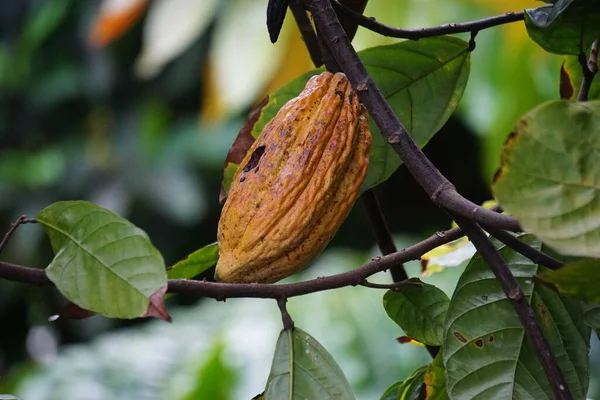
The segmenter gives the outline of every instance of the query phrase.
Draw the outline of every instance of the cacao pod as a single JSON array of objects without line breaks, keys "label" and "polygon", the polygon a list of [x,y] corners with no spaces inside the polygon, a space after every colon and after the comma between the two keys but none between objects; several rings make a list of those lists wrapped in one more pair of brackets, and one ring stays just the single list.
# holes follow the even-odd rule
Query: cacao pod
[{"label": "cacao pod", "polygon": [[218,227],[219,258],[215,276],[218,281],[236,283],[272,283],[291,275],[307,266],[324,249],[348,214],[357,198],[368,167],[371,138],[367,120],[368,115],[344,74],[325,72],[311,78],[302,92],[284,105],[276,115],[265,127],[239,166],[224,205]]}]

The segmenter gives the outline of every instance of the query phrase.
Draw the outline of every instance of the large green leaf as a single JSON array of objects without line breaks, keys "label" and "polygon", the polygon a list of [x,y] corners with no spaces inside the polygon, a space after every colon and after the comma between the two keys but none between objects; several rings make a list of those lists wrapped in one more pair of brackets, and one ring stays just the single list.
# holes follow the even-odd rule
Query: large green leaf
[{"label": "large green leaf", "polygon": [[589,48],[592,42],[600,37],[600,0],[558,0],[552,5],[526,10],[525,20],[529,36],[544,49],[553,53],[577,55]]},{"label": "large green leaf", "polygon": [[525,230],[534,234],[563,255],[600,257],[600,165],[600,101],[581,102],[551,101],[536,108],[524,116],[517,124],[516,132],[506,142],[502,158],[502,166],[496,176],[493,191],[501,206],[516,217]]},{"label": "large green leaf", "polygon": [[266,400],[334,399],[345,400],[355,399],[350,387],[342,371],[328,352],[311,336],[298,328],[282,331],[277,342],[270,374],[268,379],[264,396]]},{"label": "large green leaf", "polygon": [[396,322],[404,331],[409,336],[413,339],[429,345],[441,346],[443,339],[443,325],[449,303],[449,298],[443,291],[432,285],[423,283],[422,286],[410,285],[405,285],[395,290],[390,290],[385,293],[383,300],[384,307],[390,318]]},{"label": "large green leaf", "polygon": [[[443,351],[448,393],[451,399],[554,399],[550,385],[536,355],[530,345],[517,315],[492,272],[480,256],[476,255],[472,260],[459,280],[447,313]],[[501,246],[499,250],[524,292],[533,309],[572,394],[575,399],[585,399],[589,377],[589,349],[590,329],[584,324],[582,308],[579,302],[562,297],[544,285],[536,284],[533,278],[540,267],[508,247]],[[521,240],[539,250],[542,246],[539,240],[530,235],[524,235]]]},{"label": "large green leaf", "polygon": [[[448,119],[458,105],[467,83],[470,66],[470,53],[466,42],[455,37],[444,36],[416,41],[404,41],[396,44],[374,47],[359,52],[359,56],[388,102],[419,146],[423,147]],[[399,166],[401,162],[396,154],[379,132],[372,120],[370,125],[373,136],[369,169],[362,189],[366,190],[386,180]],[[285,103],[299,94],[310,77],[324,70],[318,69],[303,75],[271,94],[252,130],[252,136],[258,137],[264,127]],[[230,179],[223,183],[224,189],[229,190]],[[231,176],[232,171],[228,170],[226,175]]]},{"label": "large green leaf", "polygon": [[54,203],[42,210],[37,216],[37,220],[46,229],[56,256],[46,269],[46,274],[66,298],[81,307],[109,317],[124,318],[136,318],[147,314],[152,307],[162,302],[162,296],[153,296],[166,288],[167,280],[163,258],[159,252],[154,248],[146,234],[128,221],[109,211],[93,204],[83,201],[66,201]]},{"label": "large green leaf", "polygon": [[193,278],[217,264],[219,254],[218,251],[218,243],[212,243],[201,248],[192,253],[182,260],[177,263],[167,270],[167,275],[169,279],[178,279],[176,278],[188,279]]},{"label": "large green leaf", "polygon": [[554,285],[557,288],[559,293],[584,301],[592,303],[600,303],[600,292],[598,289],[600,286],[600,260],[584,259],[564,266],[558,270],[548,270],[539,275],[539,278]]}]

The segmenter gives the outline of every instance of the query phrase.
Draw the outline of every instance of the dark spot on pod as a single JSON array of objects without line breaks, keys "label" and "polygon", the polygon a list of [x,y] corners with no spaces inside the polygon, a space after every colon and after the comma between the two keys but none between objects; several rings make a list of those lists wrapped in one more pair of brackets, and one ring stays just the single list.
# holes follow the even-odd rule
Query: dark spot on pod
[{"label": "dark spot on pod", "polygon": [[493,335],[490,335],[488,338],[488,342],[491,343],[493,343],[495,339]]},{"label": "dark spot on pod", "polygon": [[257,167],[259,162],[265,151],[265,147],[264,145],[256,148],[253,152],[247,164],[243,167],[242,171],[243,173],[248,172],[254,168]]},{"label": "dark spot on pod", "polygon": [[461,342],[463,343],[467,343],[467,339],[460,333],[458,332],[454,332],[454,336]]},{"label": "dark spot on pod", "polygon": [[246,179],[246,177],[244,176],[242,176],[239,181],[241,183],[243,183]]},{"label": "dark spot on pod", "polygon": [[477,339],[474,343],[477,347],[482,348],[484,345],[484,341],[481,339]]},{"label": "dark spot on pod", "polygon": [[343,101],[344,97],[344,93],[343,92],[339,90],[335,90],[335,92],[333,92],[341,98],[339,99]]}]

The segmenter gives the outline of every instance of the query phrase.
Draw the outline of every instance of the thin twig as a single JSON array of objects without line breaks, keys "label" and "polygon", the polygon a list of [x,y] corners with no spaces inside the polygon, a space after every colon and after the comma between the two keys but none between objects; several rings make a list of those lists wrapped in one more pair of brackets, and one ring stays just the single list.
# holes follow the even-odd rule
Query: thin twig
[{"label": "thin twig", "polygon": [[[302,282],[287,284],[233,284],[182,279],[172,279],[168,281],[168,293],[185,294],[222,300],[229,298],[240,298],[245,297],[278,299],[283,297],[288,298],[342,287],[359,285],[366,279],[374,274],[405,262],[418,259],[427,252],[437,247],[462,237],[464,233],[459,229],[455,228],[444,232],[443,236],[436,234],[414,245],[390,255],[377,257],[362,266],[347,272],[326,277],[322,277]],[[12,264],[0,261],[0,278],[39,286],[51,284],[43,269],[33,268]]]},{"label": "thin twig", "polygon": [[277,303],[281,313],[284,330],[292,330],[294,327],[294,322],[289,313],[287,310],[286,305],[287,299],[284,297],[282,297],[277,299]]},{"label": "thin twig", "polygon": [[291,0],[289,6],[289,7],[293,14],[307,49],[311,57],[313,63],[317,68],[323,64],[323,59],[318,39],[313,28],[310,20],[305,10],[298,0]]},{"label": "thin twig", "polygon": [[459,226],[468,236],[482,258],[487,263],[499,282],[505,294],[513,306],[524,328],[525,332],[543,368],[556,399],[563,400],[572,399],[567,384],[553,355],[549,344],[544,336],[533,311],[523,291],[498,251],[493,245],[481,228],[475,222],[454,214],[454,219]]},{"label": "thin twig", "polygon": [[418,286],[422,286],[422,282],[414,280],[407,280],[399,282],[395,282],[390,284],[380,284],[371,282],[364,280],[358,285],[370,288],[379,289],[392,290],[396,290],[401,287],[409,285]]},{"label": "thin twig", "polygon": [[2,252],[10,239],[18,227],[23,224],[30,223],[34,223],[38,222],[34,219],[28,219],[26,215],[21,215],[15,222],[11,224],[11,226],[0,243],[0,253]]},{"label": "thin twig", "polygon": [[492,228],[485,228],[489,233],[504,244],[526,257],[535,263],[543,265],[550,269],[556,270],[561,268],[564,264],[558,260],[528,245],[509,233],[509,232]]},{"label": "thin twig", "polygon": [[490,17],[479,20],[462,23],[452,23],[431,27],[415,29],[406,29],[391,27],[376,21],[373,17],[368,17],[354,11],[336,1],[331,2],[336,12],[349,18],[353,18],[360,26],[384,36],[416,40],[429,37],[441,36],[443,35],[478,31],[500,25],[524,20],[524,12],[512,12],[497,16]]},{"label": "thin twig", "polygon": [[[366,211],[374,231],[378,247],[383,255],[395,253],[397,249],[385,218],[382,211],[376,194],[372,189],[365,191],[361,197]],[[391,274],[394,282],[399,282],[407,280],[408,276],[404,267],[401,263],[400,265],[390,269]]]},{"label": "thin twig", "polygon": [[474,219],[483,224],[507,230],[519,230],[518,221],[513,217],[499,214],[481,207],[467,200],[458,194],[453,186],[439,171],[423,153],[412,139],[391,108],[360,60],[345,34],[329,1],[325,0],[303,0],[313,17],[317,31],[326,42],[332,53],[357,92],[361,101],[366,107],[383,135],[416,180],[426,192],[435,204],[453,213]]},{"label": "thin twig", "polygon": [[598,70],[598,54],[599,40],[595,40],[592,45],[590,52],[589,60],[586,60],[584,53],[580,54],[579,59],[582,69],[582,80],[580,88],[577,99],[577,101],[587,101],[589,96],[589,92],[594,78]]}]

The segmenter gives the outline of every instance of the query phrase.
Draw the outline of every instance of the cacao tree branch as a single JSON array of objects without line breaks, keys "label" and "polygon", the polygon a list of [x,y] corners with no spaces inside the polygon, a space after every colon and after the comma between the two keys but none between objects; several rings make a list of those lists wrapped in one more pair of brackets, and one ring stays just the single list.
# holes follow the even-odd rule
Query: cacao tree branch
[{"label": "cacao tree branch", "polygon": [[487,231],[494,237],[506,245],[529,259],[535,263],[543,265],[548,268],[553,270],[560,269],[563,265],[563,263],[556,259],[528,245],[506,231],[492,228],[486,228]]},{"label": "cacao tree branch", "polygon": [[34,223],[38,222],[34,219],[30,219],[26,217],[28,216],[22,215],[13,223],[9,229],[0,243],[0,253],[1,253],[16,230],[20,225],[30,223]]},{"label": "cacao tree branch", "polygon": [[[361,197],[374,231],[379,249],[384,256],[398,251],[396,247],[376,195],[372,189],[368,189]],[[299,2],[299,0],[291,0],[290,7],[294,15],[300,31],[301,31],[307,48],[316,67],[322,66],[322,54],[320,45],[311,23],[307,16],[306,11]],[[391,274],[394,282],[400,282],[408,279],[408,276],[402,264],[390,269]],[[367,1],[361,0],[355,5],[360,9],[364,9]],[[355,25],[349,24],[344,29],[348,35],[347,29],[356,29]],[[329,49],[325,48],[328,54],[328,59],[332,59]],[[337,62],[333,67],[338,70]]]},{"label": "cacao tree branch", "polygon": [[[380,205],[376,194],[373,189],[366,190],[361,197],[366,211],[373,229],[379,249],[383,255],[395,253],[397,249]],[[391,274],[394,282],[399,282],[407,280],[408,276],[403,265],[401,264],[390,269]]]},{"label": "cacao tree branch", "polygon": [[305,9],[299,2],[299,0],[290,0],[289,7],[293,14],[298,27],[300,31],[306,47],[311,57],[312,62],[317,68],[323,65],[323,58],[319,42]]},{"label": "cacao tree branch", "polygon": [[591,87],[593,79],[598,71],[598,56],[599,40],[594,41],[591,47],[589,59],[587,61],[584,53],[580,54],[579,61],[581,65],[582,69],[582,80],[580,88],[577,99],[577,101],[587,101],[589,96],[589,91]]},{"label": "cacao tree branch", "polygon": [[[361,266],[348,272],[314,279],[302,282],[286,284],[232,284],[182,279],[169,279],[168,284],[168,293],[181,294],[224,300],[228,298],[267,298],[276,299],[293,297],[343,287],[359,285],[372,275],[408,261],[419,259],[425,253],[435,248],[464,236],[460,229],[455,228],[447,231],[438,233],[414,245],[389,255],[377,257]],[[0,261],[0,279],[40,286],[52,284],[42,269],[23,266]]]},{"label": "cacao tree branch", "polygon": [[499,282],[505,294],[513,306],[538,359],[543,368],[556,399],[562,400],[573,399],[561,371],[553,355],[549,344],[544,336],[533,311],[523,291],[500,254],[480,227],[475,222],[454,214],[453,218],[474,245],[482,258],[488,265]]},{"label": "cacao tree branch", "polygon": [[410,136],[405,128],[394,113],[360,60],[345,34],[329,1],[325,0],[303,0],[305,5],[312,14],[318,33],[327,44],[331,52],[357,92],[361,101],[367,108],[371,116],[388,142],[401,159],[415,179],[427,193],[435,204],[451,212],[479,222],[487,226],[491,226],[502,229],[520,231],[518,221],[513,217],[499,214],[476,205],[458,194],[453,186],[439,171],[424,154]]},{"label": "cacao tree branch", "polygon": [[360,26],[384,36],[391,37],[415,40],[425,38],[459,33],[474,32],[500,25],[524,20],[524,12],[512,12],[497,16],[490,17],[479,20],[462,23],[452,23],[431,27],[415,29],[405,29],[392,27],[378,22],[372,17],[365,16],[345,6],[334,0],[330,2],[338,14],[356,21]]},{"label": "cacao tree branch", "polygon": [[284,297],[282,297],[276,300],[282,317],[282,321],[284,330],[292,330],[294,327],[294,322],[286,308],[287,299]]}]

